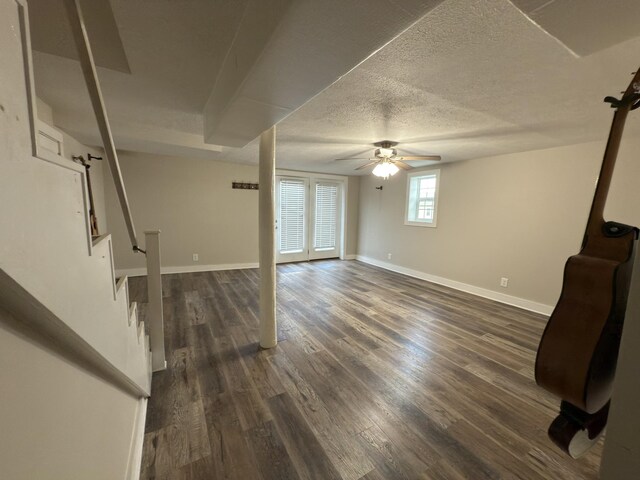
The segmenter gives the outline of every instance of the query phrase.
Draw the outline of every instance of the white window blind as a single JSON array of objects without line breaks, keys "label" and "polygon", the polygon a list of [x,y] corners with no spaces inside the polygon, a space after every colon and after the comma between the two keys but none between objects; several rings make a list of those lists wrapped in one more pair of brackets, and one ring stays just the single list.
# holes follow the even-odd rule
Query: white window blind
[{"label": "white window blind", "polygon": [[315,194],[315,207],[314,250],[332,250],[336,248],[337,207],[338,189],[338,185],[317,183]]},{"label": "white window blind", "polygon": [[292,179],[280,179],[279,198],[279,230],[280,234],[279,247],[280,253],[293,253],[302,252],[305,247],[304,237],[305,233],[305,185],[304,181]]}]

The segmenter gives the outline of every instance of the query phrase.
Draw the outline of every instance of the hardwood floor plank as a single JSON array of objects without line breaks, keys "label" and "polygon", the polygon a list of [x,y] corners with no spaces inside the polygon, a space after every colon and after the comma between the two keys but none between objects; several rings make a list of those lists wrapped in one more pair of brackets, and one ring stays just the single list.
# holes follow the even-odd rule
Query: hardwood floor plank
[{"label": "hardwood floor plank", "polygon": [[244,431],[261,425],[271,419],[270,413],[256,389],[249,379],[242,363],[240,355],[233,341],[230,337],[222,337],[214,339],[215,348],[218,353],[226,381],[229,386],[240,422]]},{"label": "hardwood floor plank", "polygon": [[[252,451],[245,436],[230,392],[226,392],[214,397],[210,397],[203,400],[211,450],[212,462],[215,468],[208,473],[213,479],[234,479],[241,480],[249,478],[254,479],[263,479]],[[210,478],[208,476],[203,476],[202,480]]]},{"label": "hardwood floor plank", "polygon": [[184,291],[187,309],[187,313],[192,325],[201,325],[206,323],[206,314],[207,310],[202,298],[198,291]]},{"label": "hardwood floor plank", "polygon": [[270,352],[260,349],[257,340],[258,333],[256,331],[252,337],[248,336],[246,329],[234,327],[233,330],[232,341],[241,354],[241,359],[250,379],[263,400],[286,392],[279,377],[272,367],[268,360]]},{"label": "hardwood floor plank", "polygon": [[245,433],[248,441],[256,457],[259,469],[265,478],[276,478],[284,480],[297,480],[300,478],[290,458],[277,430],[271,420],[259,427],[255,427]]},{"label": "hardwood floor plank", "polygon": [[219,355],[215,348],[215,344],[210,325],[195,325],[191,330],[191,335],[190,340],[194,345],[194,365],[201,394],[204,396],[214,396],[226,391],[228,387],[222,368],[223,364]]},{"label": "hardwood floor plank", "polygon": [[284,393],[266,400],[273,415],[275,424],[284,442],[291,458],[301,479],[324,479],[328,480],[341,479],[340,475],[327,456],[322,447],[288,394]]},{"label": "hardwood floor plank", "polygon": [[285,354],[271,356],[269,360],[281,377],[285,389],[291,396],[307,421],[327,455],[340,473],[342,479],[355,480],[373,468],[373,464],[369,461],[365,452],[355,442],[354,436],[349,434],[340,417],[333,416],[314,390],[294,364]]},{"label": "hardwood floor plank", "polygon": [[[558,401],[537,387],[533,380],[533,358],[547,319],[543,316],[357,262],[332,260],[277,266],[278,347],[262,351],[258,345],[258,271],[253,269],[162,276],[168,370],[154,374],[147,416],[141,479],[201,480],[218,479],[322,479],[367,480],[394,479],[459,480],[463,479],[590,480],[597,478],[602,443],[577,463],[563,455],[547,438],[546,429],[558,410]],[[142,277],[129,279],[131,301],[138,301],[141,315],[145,313],[146,279]]]},{"label": "hardwood floor plank", "polygon": [[495,472],[495,478],[508,478],[516,480],[545,480],[542,476],[528,465],[517,461],[518,458],[512,454],[493,439],[477,429],[464,419],[461,419],[448,429],[448,433],[469,451],[473,453],[476,457],[484,459],[487,465],[491,465],[492,470]]}]

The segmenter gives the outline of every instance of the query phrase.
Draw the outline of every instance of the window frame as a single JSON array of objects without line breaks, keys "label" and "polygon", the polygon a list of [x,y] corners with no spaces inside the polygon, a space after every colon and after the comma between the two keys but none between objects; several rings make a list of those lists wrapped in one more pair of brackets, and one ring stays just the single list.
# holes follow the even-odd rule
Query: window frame
[{"label": "window frame", "polygon": [[[437,212],[439,203],[440,181],[440,169],[432,169],[408,173],[407,177],[406,194],[405,205],[404,224],[410,226],[428,227],[435,228],[437,227]],[[425,177],[428,176],[435,176],[436,184],[435,194],[434,198],[433,219],[431,222],[424,220],[410,220],[409,217],[410,211],[417,208],[417,205],[410,205],[411,197],[411,191],[412,183],[416,177]],[[419,196],[415,202],[419,201]]]}]

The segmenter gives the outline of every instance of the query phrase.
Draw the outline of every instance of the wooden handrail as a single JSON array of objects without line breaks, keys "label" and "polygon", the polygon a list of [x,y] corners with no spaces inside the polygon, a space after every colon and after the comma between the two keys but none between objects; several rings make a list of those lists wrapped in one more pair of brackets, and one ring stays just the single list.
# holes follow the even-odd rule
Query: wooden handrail
[{"label": "wooden handrail", "polygon": [[134,224],[125,188],[114,142],[104,102],[89,40],[79,0],[64,0],[64,2],[81,66],[99,129],[110,170],[113,177],[118,198],[124,217],[129,237],[134,251],[144,253],[139,247]]}]

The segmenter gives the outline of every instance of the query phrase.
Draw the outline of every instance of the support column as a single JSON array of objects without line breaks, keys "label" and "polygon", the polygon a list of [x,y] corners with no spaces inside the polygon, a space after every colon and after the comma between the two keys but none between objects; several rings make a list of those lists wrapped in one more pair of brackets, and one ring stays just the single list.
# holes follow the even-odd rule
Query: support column
[{"label": "support column", "polygon": [[275,126],[262,133],[260,138],[259,157],[259,258],[260,280],[260,347],[265,348],[271,348],[277,345],[276,303],[275,237],[275,150],[276,128]]}]

